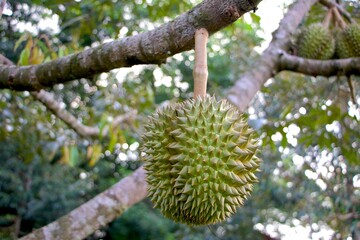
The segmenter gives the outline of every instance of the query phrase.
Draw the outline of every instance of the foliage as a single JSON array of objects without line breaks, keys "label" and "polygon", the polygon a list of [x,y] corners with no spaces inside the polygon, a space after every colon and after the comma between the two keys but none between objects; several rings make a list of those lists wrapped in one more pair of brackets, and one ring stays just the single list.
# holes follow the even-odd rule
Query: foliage
[{"label": "foliage", "polygon": [[[81,204],[85,199],[85,194],[88,190],[87,183],[79,178],[80,170],[61,164],[53,164],[49,162],[45,162],[37,153],[29,163],[25,163],[19,153],[23,152],[24,145],[12,139],[1,140],[0,148],[1,156],[0,183],[0,207],[1,211],[0,224],[0,229],[16,224],[17,219],[21,221],[21,227],[20,234],[42,226],[60,217]],[[28,142],[26,146],[31,147],[31,142]]]},{"label": "foliage", "polygon": [[[152,209],[149,203],[145,203],[141,202],[128,210],[123,216],[114,221],[109,227],[108,234],[109,232],[110,239],[115,240],[137,239],[141,240],[160,239],[164,239],[169,240],[176,239],[174,234],[172,232],[176,226],[172,221],[163,217],[159,212]],[[143,212],[147,212],[146,216]]]}]

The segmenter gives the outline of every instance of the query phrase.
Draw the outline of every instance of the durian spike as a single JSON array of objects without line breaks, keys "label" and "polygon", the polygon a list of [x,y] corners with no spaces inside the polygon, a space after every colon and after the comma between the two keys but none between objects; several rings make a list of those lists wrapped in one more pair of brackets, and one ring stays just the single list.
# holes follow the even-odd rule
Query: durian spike
[{"label": "durian spike", "polygon": [[204,28],[202,28],[195,31],[195,61],[193,73],[194,83],[194,99],[199,98],[197,97],[204,98],[206,95],[206,91],[208,74],[207,63],[207,53],[206,46],[208,38],[208,31]]},{"label": "durian spike", "polygon": [[329,25],[332,18],[333,13],[332,9],[333,8],[329,9],[323,21],[323,23],[322,23],[325,28],[329,28]]},{"label": "durian spike", "polygon": [[333,7],[335,8],[332,8],[332,10],[336,20],[342,29],[345,29],[347,25],[343,18],[342,17],[337,9],[338,8]]}]

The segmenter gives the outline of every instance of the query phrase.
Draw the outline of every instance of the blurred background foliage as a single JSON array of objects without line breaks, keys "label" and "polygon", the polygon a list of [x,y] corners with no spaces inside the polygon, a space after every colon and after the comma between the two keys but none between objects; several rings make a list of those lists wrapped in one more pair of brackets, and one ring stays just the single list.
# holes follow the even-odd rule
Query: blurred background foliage
[{"label": "blurred background foliage", "polygon": [[[351,99],[346,77],[316,78],[287,72],[283,72],[267,82],[251,104],[247,112],[251,124],[258,132],[261,138],[263,163],[259,175],[260,183],[256,185],[253,195],[234,217],[221,224],[201,227],[190,227],[167,220],[146,200],[136,205],[108,226],[95,233],[87,239],[195,239],[301,239],[334,239],[360,239],[360,138],[359,125],[360,113],[359,76],[351,76],[355,91],[355,103]],[[111,128],[108,136],[83,139],[26,92],[0,90],[0,239],[12,239],[26,234],[58,218],[112,185],[141,165],[139,148],[142,129],[148,115],[161,105],[181,101],[192,96],[192,77],[193,51],[176,54],[161,66],[136,66],[132,68],[117,70],[64,84],[57,85],[52,90],[60,104],[86,125]],[[0,53],[20,65],[36,64],[79,51],[87,47],[152,29],[194,6],[199,1],[147,0],[126,1],[103,0],[70,1],[66,0],[12,0],[7,3],[6,11],[0,20]],[[252,13],[211,37],[209,45],[209,93],[226,98],[226,91],[259,56],[259,47],[262,41],[261,17]],[[324,8],[319,5],[314,7],[304,25],[321,20],[325,14]],[[345,6],[356,20],[360,19],[360,7],[358,1],[344,1]],[[136,117],[128,119],[115,128],[111,123],[114,118],[135,110]]]}]

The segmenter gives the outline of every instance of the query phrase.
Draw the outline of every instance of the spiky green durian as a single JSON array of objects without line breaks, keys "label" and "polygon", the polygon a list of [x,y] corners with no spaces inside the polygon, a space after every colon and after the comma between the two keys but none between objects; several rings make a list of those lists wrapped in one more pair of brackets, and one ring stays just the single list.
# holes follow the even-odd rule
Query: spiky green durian
[{"label": "spiky green durian", "polygon": [[298,55],[305,58],[314,59],[324,60],[329,59],[334,55],[335,49],[335,41],[332,35],[329,30],[320,24],[316,23],[318,24],[313,24],[303,29],[301,33],[298,38]]},{"label": "spiky green durian", "polygon": [[249,127],[244,117],[237,108],[225,100],[217,101],[214,96],[202,99],[190,100],[164,108],[153,115],[150,119],[143,136],[144,167],[147,171],[148,193],[155,206],[167,217],[175,221],[195,225],[201,225],[214,223],[222,221],[233,214],[237,207],[241,206],[252,191],[253,183],[257,182],[257,177],[253,174],[258,170],[260,161],[255,155],[257,151],[257,141],[254,135],[254,131]]},{"label": "spiky green durian", "polygon": [[356,24],[352,24],[348,26],[344,29],[344,30],[336,34],[336,54],[339,58],[343,58],[360,57],[360,26]]}]

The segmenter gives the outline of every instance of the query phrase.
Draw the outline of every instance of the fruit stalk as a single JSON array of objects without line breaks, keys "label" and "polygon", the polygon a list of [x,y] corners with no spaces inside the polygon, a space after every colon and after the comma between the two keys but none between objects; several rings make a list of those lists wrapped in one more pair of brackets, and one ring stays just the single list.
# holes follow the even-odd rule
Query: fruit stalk
[{"label": "fruit stalk", "polygon": [[332,8],[332,10],[336,20],[340,26],[342,28],[340,29],[345,29],[347,25],[337,9],[338,8]]},{"label": "fruit stalk", "polygon": [[193,73],[194,83],[194,99],[199,98],[197,97],[203,98],[206,96],[207,80],[208,76],[207,61],[207,52],[206,48],[208,37],[208,31],[204,28],[200,28],[202,29],[198,29],[195,33],[195,61]]},{"label": "fruit stalk", "polygon": [[330,22],[332,18],[333,13],[332,9],[329,9],[323,21],[323,26],[328,29],[330,24]]}]

